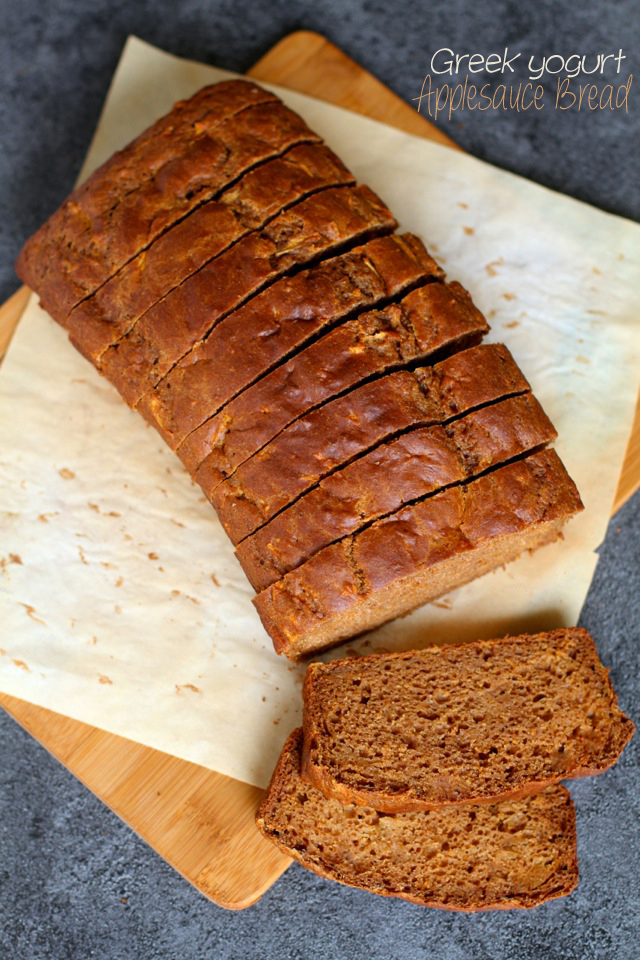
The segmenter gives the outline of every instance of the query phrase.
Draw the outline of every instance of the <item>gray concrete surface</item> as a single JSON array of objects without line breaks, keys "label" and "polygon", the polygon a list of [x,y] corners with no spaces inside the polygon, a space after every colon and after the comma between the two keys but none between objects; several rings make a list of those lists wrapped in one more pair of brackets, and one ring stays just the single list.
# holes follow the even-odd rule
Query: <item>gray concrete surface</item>
[{"label": "gray concrete surface", "polygon": [[[632,960],[640,956],[640,900],[637,867],[640,857],[638,739],[612,772],[571,786],[578,812],[581,882],[574,896],[530,912],[467,917],[438,913],[340,888],[293,866],[255,907],[235,915],[208,904],[9,719],[0,718],[0,956],[9,960],[151,960],[227,958],[389,958],[445,960]],[[445,45],[461,53],[490,53],[505,47],[528,54],[627,53],[625,68],[633,72],[640,31],[636,2],[561,2],[472,4],[469,0],[398,0],[315,0],[185,0],[181,3],[89,0],[3,0],[0,45],[0,298],[18,286],[11,265],[22,242],[70,189],[87,146],[124,39],[131,32],[176,53],[239,70],[246,69],[280,37],[297,28],[321,30],[408,100],[418,95],[431,53]],[[640,123],[632,89],[630,114],[556,112],[467,115],[442,126],[469,152],[609,210],[638,219],[640,212],[638,149]],[[612,520],[581,622],[593,632],[625,708],[633,714],[639,688],[640,500],[638,496]]]}]

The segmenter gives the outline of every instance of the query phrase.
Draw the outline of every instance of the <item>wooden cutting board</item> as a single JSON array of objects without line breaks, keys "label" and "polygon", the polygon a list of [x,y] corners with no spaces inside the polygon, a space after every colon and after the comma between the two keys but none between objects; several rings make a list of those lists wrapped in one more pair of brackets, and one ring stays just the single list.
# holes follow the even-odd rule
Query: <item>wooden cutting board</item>
[{"label": "wooden cutting board", "polygon": [[[0,694],[0,703],[8,713],[204,895],[221,906],[239,910],[255,902],[285,870],[291,861],[257,833],[253,817],[263,792],[257,788],[9,696]],[[276,45],[248,74],[255,79],[281,84],[393,125],[408,132],[457,149],[453,142],[360,66],[318,34],[304,31],[292,34]],[[614,505],[617,509],[640,485],[640,410],[639,406]],[[30,293],[22,287],[0,309],[0,358],[4,353]]]}]

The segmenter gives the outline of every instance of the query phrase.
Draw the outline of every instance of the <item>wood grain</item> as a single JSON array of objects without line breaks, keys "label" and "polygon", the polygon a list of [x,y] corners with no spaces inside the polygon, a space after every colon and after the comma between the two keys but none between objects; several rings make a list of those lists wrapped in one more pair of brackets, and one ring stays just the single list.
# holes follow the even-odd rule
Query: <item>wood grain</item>
[{"label": "wood grain", "polygon": [[[0,702],[6,711],[204,895],[222,907],[241,909],[256,901],[285,870],[291,861],[257,833],[253,817],[263,791],[241,782],[0,693]],[[256,79],[281,84],[393,125],[405,131],[457,149],[454,143],[371,75],[318,34],[303,31],[292,34],[275,46],[248,74]],[[640,486],[640,403],[614,506],[618,508]],[[23,286],[0,309],[0,358],[4,353],[30,294]]]},{"label": "wood grain", "polygon": [[258,833],[253,820],[263,791],[201,767],[0,693],[0,704],[32,735],[83,783],[202,893],[224,908],[241,909],[256,901],[284,871],[291,861]]}]

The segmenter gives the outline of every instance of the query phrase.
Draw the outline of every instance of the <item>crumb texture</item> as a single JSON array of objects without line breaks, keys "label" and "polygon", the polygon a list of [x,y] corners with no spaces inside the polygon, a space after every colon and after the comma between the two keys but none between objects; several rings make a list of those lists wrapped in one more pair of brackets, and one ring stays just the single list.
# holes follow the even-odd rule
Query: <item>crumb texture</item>
[{"label": "crumb texture", "polygon": [[601,772],[613,764],[633,732],[633,723],[620,711],[608,674],[599,660],[593,641],[585,630],[574,628],[543,634],[435,648],[394,655],[378,655],[309,666],[305,686],[305,774],[322,790],[347,802],[369,802],[379,810],[395,811],[474,801],[530,791],[565,778]]},{"label": "crumb texture", "polygon": [[535,906],[547,900],[570,893],[578,881],[574,811],[570,795],[563,787],[552,787],[533,797],[499,804],[447,808],[436,811],[383,815],[368,807],[339,804],[300,778],[301,733],[298,729],[288,739],[257,818],[258,828],[299,862],[319,875],[378,894],[403,898],[427,906],[466,911]]}]

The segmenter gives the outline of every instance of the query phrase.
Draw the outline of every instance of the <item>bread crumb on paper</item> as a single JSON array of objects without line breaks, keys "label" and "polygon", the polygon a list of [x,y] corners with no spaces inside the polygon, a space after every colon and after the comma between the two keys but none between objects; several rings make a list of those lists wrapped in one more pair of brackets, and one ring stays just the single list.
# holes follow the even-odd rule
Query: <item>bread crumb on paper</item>
[{"label": "bread crumb on paper", "polygon": [[41,619],[36,615],[37,611],[32,605],[21,602],[20,601],[20,605],[24,607],[29,617],[36,622],[42,625],[47,625],[45,621]]},{"label": "bread crumb on paper", "polygon": [[490,277],[497,276],[498,272],[497,268],[504,264],[504,258],[499,258],[499,259],[492,261],[486,265],[484,269]]}]

